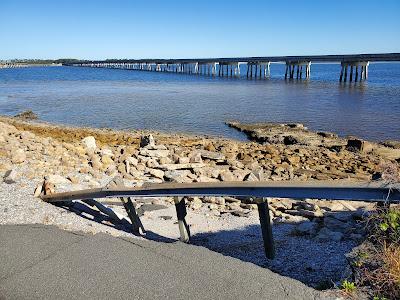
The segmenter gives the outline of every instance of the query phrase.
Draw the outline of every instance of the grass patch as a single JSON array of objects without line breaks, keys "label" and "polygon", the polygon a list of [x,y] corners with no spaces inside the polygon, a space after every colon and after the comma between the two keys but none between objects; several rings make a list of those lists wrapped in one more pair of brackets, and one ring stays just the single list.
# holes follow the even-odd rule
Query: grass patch
[{"label": "grass patch", "polygon": [[361,252],[353,266],[357,268],[358,278],[359,284],[370,287],[375,299],[400,299],[400,207],[391,207],[387,206],[379,209],[367,219],[367,226],[368,238],[370,245],[367,252]]}]

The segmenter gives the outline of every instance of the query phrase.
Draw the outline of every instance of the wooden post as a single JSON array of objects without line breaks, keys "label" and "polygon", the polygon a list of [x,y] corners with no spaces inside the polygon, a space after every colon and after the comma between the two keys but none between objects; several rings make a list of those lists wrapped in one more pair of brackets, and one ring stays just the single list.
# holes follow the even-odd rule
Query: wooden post
[{"label": "wooden post", "polygon": [[346,63],[345,67],[344,82],[348,81],[347,80],[348,66]]},{"label": "wooden post", "polygon": [[268,202],[266,198],[262,198],[257,204],[258,208],[259,217],[261,228],[264,245],[265,254],[267,258],[272,259],[275,257],[275,251],[272,231],[272,227],[269,212]]},{"label": "wooden post", "polygon": [[[138,215],[137,214],[135,207],[130,197],[120,197],[120,199],[123,204],[123,205],[132,224],[132,232],[136,235],[144,234],[145,230],[143,225]],[[115,177],[110,183],[111,186],[124,187],[124,183],[121,177]]]},{"label": "wooden post", "polygon": [[250,67],[251,67],[250,72],[250,78],[254,77],[253,76],[253,64],[251,64]]},{"label": "wooden post", "polygon": [[249,63],[247,63],[247,74],[246,76],[248,79],[249,75]]},{"label": "wooden post", "polygon": [[297,70],[296,79],[299,79],[299,65],[297,65]]},{"label": "wooden post", "polygon": [[190,230],[188,225],[186,222],[185,217],[187,214],[184,198],[179,199],[179,197],[174,197],[174,199],[177,215],[178,223],[180,234],[180,240],[185,243],[189,242],[190,238]]}]

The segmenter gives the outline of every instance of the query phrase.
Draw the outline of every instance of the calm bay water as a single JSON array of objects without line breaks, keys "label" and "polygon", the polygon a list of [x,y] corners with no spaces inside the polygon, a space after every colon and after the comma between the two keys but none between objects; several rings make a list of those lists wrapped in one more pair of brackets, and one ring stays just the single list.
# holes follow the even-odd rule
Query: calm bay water
[{"label": "calm bay water", "polygon": [[311,81],[284,81],[284,66],[279,64],[271,64],[271,78],[267,80],[257,80],[214,78],[204,76],[147,72],[127,70],[63,67],[8,69],[0,69],[0,114],[13,115],[31,108],[42,120],[64,124],[123,129],[152,129],[170,132],[185,132],[239,138],[244,136],[223,124],[227,120],[237,120],[247,122],[300,122],[314,130],[332,131],[343,135],[353,135],[372,140],[400,139],[400,64],[379,63],[370,65],[368,81],[362,83],[342,84],[338,82],[340,65],[311,65]]}]

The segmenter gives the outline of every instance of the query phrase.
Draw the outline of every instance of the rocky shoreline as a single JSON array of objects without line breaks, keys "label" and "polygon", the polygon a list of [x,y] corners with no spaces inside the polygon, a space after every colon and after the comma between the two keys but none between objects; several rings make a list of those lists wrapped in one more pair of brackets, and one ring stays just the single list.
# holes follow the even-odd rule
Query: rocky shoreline
[{"label": "rocky shoreline", "polygon": [[[55,191],[77,190],[83,188],[104,186],[107,182],[116,176],[122,177],[127,186],[140,186],[146,183],[186,182],[313,180],[361,180],[365,181],[384,178],[384,166],[388,164],[400,165],[400,150],[395,142],[383,144],[372,143],[353,138],[344,139],[330,133],[314,133],[298,124],[263,124],[249,125],[231,122],[230,126],[245,132],[254,141],[244,142],[219,138],[138,131],[118,131],[106,129],[79,128],[53,125],[41,122],[0,116],[0,174],[10,194],[0,206],[0,223],[13,223],[13,216],[8,213],[13,194],[18,195],[17,184],[31,187],[29,198],[43,192],[43,179]],[[271,207],[271,216],[274,224],[290,224],[291,236],[321,243],[345,243],[345,249],[363,239],[363,225],[358,221],[374,207],[369,203],[342,201],[325,201],[308,199],[304,201],[270,198],[269,202]],[[187,197],[187,203],[191,211],[222,223],[232,218],[257,220],[254,213],[257,205],[231,197]],[[173,199],[165,198],[139,202],[138,207],[149,204],[169,207]],[[314,275],[307,280],[315,285],[322,276]],[[330,277],[337,279],[344,270],[343,266]]]}]

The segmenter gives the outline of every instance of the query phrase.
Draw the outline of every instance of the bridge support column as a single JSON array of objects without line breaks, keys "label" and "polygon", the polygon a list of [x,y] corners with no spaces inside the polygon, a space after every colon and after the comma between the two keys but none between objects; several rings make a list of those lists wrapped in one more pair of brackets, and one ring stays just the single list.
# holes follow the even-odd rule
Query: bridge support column
[{"label": "bridge support column", "polygon": [[286,64],[285,79],[287,79],[289,73],[289,79],[294,79],[295,73],[296,70],[296,79],[302,79],[303,77],[303,69],[305,66],[305,78],[308,79],[310,78],[310,70],[311,62],[309,61],[297,61],[295,62],[291,61],[287,61]]},{"label": "bridge support column", "polygon": [[[341,69],[339,81],[342,82],[342,81],[347,82],[348,68],[350,66],[349,82],[353,82],[353,71],[355,68],[355,82],[356,82],[360,79],[360,81],[365,80],[368,78],[368,68],[369,64],[368,60],[363,62],[342,62],[341,65]],[[359,77],[360,74],[360,78]]]}]

